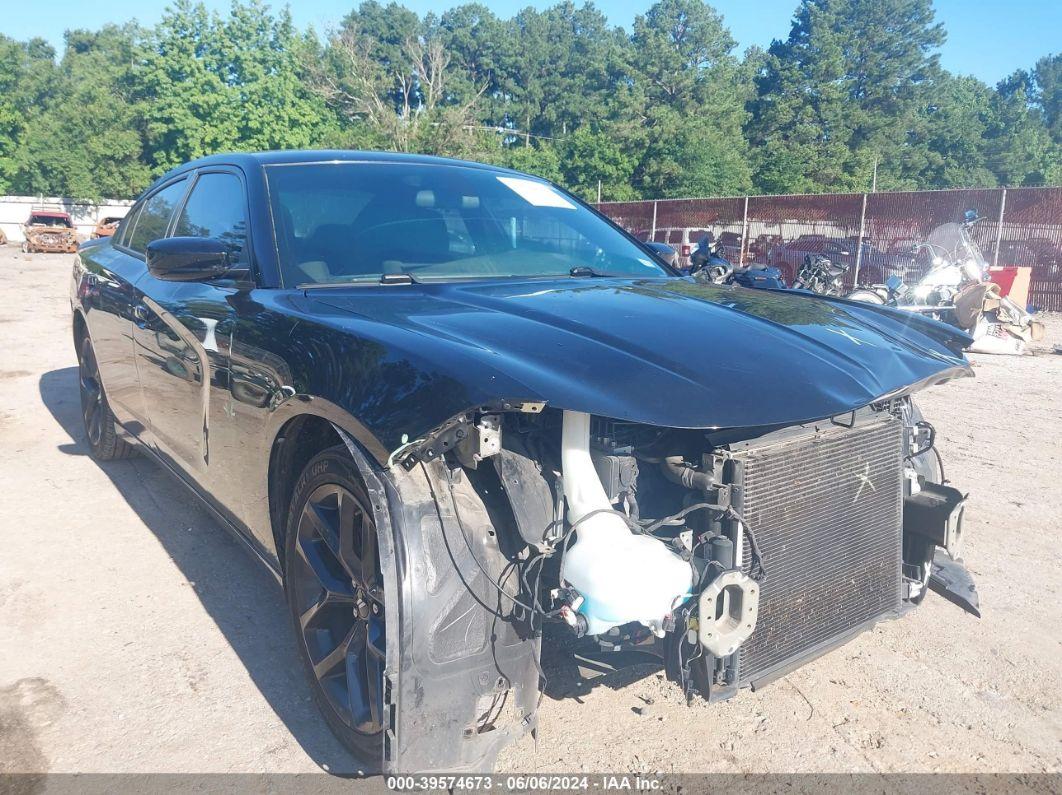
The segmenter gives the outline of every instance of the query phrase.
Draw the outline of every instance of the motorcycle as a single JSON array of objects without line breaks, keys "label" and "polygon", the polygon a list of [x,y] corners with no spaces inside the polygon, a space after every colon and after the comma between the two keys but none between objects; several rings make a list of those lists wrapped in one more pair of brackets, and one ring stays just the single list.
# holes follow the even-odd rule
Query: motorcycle
[{"label": "motorcycle", "polygon": [[721,251],[721,246],[706,235],[697,244],[690,255],[690,274],[699,280],[719,284],[740,286],[757,289],[792,289],[824,295],[840,296],[843,290],[842,279],[848,268],[842,264],[833,262],[825,257],[807,255],[791,288],[786,283],[781,270],[773,266],[752,266],[743,268],[733,266]]},{"label": "motorcycle", "polygon": [[848,266],[842,263],[834,262],[827,258],[819,255],[813,256],[809,254],[804,257],[803,263],[793,283],[793,289],[800,289],[827,296],[836,296],[840,297],[843,293],[843,276],[848,270]]},{"label": "motorcycle", "polygon": [[998,286],[988,280],[988,263],[969,232],[980,219],[975,210],[966,210],[962,222],[943,224],[932,231],[925,241],[914,248],[915,255],[926,250],[930,256],[930,267],[915,285],[907,287],[899,276],[892,276],[882,285],[862,285],[846,295],[847,299],[891,306],[930,315],[956,326],[970,334],[975,340],[968,350],[978,352],[1022,354],[1027,341],[1042,338],[1043,328],[1029,313],[1009,299],[1000,295]]},{"label": "motorcycle", "polygon": [[735,268],[722,252],[720,244],[706,236],[697,243],[690,256],[690,274],[699,280],[713,283],[730,285],[734,284],[744,287],[758,289],[787,289],[783,274],[778,268],[770,266],[759,266],[744,268]]},{"label": "motorcycle", "polygon": [[908,292],[909,288],[898,275],[891,275],[884,284],[864,285],[858,287],[844,296],[846,299],[884,305],[896,306]]}]

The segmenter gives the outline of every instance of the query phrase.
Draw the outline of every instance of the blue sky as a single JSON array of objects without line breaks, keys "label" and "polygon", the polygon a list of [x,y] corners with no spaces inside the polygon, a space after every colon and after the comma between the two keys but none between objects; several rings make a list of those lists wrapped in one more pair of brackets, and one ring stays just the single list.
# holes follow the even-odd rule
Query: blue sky
[{"label": "blue sky", "polygon": [[[1018,68],[1030,68],[1040,56],[1062,50],[1062,0],[935,0],[937,20],[943,22],[949,36],[941,54],[943,66],[956,73],[972,74],[992,85]],[[149,0],[109,0],[105,3],[87,4],[82,0],[49,0],[46,13],[32,3],[11,4],[3,15],[2,32],[18,40],[41,35],[61,49],[63,30],[72,27],[96,27],[108,21],[122,22],[134,17],[149,25],[157,21],[167,3]],[[791,16],[798,0],[716,0],[712,3],[723,15],[741,50],[750,45],[767,46],[773,38],[783,38],[788,34]],[[301,0],[291,3],[293,14],[300,27],[310,24],[323,31],[335,25],[359,0]],[[605,12],[613,24],[629,26],[635,13],[649,7],[650,0],[634,4],[620,0],[598,0],[595,4]],[[507,18],[526,5],[544,7],[552,3],[535,0],[482,0],[499,15]],[[459,3],[434,3],[423,0],[404,0],[404,4],[419,12],[438,11]],[[223,10],[229,6],[228,0],[206,0],[207,6]]]}]

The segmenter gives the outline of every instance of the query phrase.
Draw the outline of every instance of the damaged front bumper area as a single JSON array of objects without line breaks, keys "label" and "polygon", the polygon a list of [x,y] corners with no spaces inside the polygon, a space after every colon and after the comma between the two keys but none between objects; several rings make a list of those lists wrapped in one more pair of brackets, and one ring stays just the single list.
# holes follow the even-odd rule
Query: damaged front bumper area
[{"label": "damaged front bumper area", "polygon": [[489,770],[502,747],[536,728],[543,630],[547,626],[610,650],[629,648],[652,653],[687,696],[717,701],[766,684],[858,635],[880,621],[899,617],[933,591],[978,616],[976,589],[960,561],[966,496],[942,480],[930,427],[907,397],[896,397],[839,416],[782,428],[721,430],[659,428],[513,401],[472,409],[394,453],[383,481],[390,513],[378,526],[391,528],[400,610],[388,612],[388,636],[401,639],[388,658],[386,770],[400,772]]}]

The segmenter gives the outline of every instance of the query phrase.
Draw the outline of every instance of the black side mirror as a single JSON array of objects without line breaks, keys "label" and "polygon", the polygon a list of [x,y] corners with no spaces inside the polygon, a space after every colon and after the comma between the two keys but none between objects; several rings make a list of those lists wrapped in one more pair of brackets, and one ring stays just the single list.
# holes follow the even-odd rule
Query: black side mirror
[{"label": "black side mirror", "polygon": [[204,281],[219,278],[229,272],[232,266],[229,249],[222,241],[212,238],[186,237],[175,237],[156,240],[148,244],[146,252],[147,270],[156,278],[169,281]]}]

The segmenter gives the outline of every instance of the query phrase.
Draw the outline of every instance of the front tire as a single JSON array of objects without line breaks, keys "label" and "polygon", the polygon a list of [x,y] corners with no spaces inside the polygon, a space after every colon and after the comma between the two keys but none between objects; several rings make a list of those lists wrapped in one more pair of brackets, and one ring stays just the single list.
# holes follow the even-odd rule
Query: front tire
[{"label": "front tire", "polygon": [[885,301],[876,291],[864,289],[856,289],[843,297],[847,300],[858,301],[880,305],[885,305]]},{"label": "front tire", "polygon": [[306,466],[297,483],[289,511],[285,540],[285,588],[299,653],[316,702],[336,737],[363,762],[380,764],[385,721],[383,701],[386,652],[383,579],[381,575],[378,539],[369,499],[357,469],[343,445],[319,453]]},{"label": "front tire", "polygon": [[117,435],[116,421],[107,401],[90,338],[86,333],[82,339],[79,351],[79,387],[83,424],[92,457],[97,460],[104,461],[128,458],[135,453],[135,448]]}]

